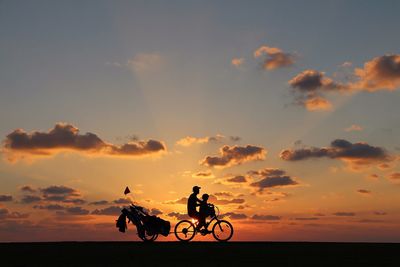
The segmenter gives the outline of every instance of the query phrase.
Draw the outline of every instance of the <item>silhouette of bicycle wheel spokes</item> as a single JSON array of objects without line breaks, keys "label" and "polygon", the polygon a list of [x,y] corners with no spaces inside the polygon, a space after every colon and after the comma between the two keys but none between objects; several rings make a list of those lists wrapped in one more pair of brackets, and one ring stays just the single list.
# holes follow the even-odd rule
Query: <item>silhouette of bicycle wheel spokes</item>
[{"label": "silhouette of bicycle wheel spokes", "polygon": [[187,242],[194,238],[196,230],[195,229],[195,225],[191,222],[187,220],[182,220],[175,226],[175,230],[174,233],[178,240]]},{"label": "silhouette of bicycle wheel spokes", "polygon": [[219,220],[214,224],[212,229],[212,233],[215,239],[222,242],[227,241],[232,237],[233,233],[233,229],[232,224],[225,220]]}]

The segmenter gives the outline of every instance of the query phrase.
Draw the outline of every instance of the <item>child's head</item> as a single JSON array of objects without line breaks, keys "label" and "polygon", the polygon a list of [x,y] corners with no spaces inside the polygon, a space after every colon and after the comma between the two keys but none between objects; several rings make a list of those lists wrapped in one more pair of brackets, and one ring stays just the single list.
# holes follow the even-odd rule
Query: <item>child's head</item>
[{"label": "child's head", "polygon": [[207,194],[203,194],[202,197],[203,201],[207,201],[209,197],[209,195]]}]

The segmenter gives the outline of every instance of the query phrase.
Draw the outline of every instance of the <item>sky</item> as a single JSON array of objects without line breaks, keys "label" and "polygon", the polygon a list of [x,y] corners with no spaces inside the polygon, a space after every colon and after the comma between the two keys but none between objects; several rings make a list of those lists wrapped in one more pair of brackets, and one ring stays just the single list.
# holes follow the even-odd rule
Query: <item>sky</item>
[{"label": "sky", "polygon": [[[195,184],[202,187],[200,194],[207,193],[220,210],[220,216],[232,222],[235,230],[233,240],[294,241],[337,241],[400,242],[400,168],[399,163],[400,105],[400,37],[398,33],[400,3],[396,1],[139,1],[18,1],[0,1],[0,241],[137,240],[132,225],[124,235],[115,229],[115,221],[121,209],[132,201],[174,224],[186,215],[186,200]],[[133,192],[127,196],[122,193],[127,185]],[[175,240],[172,235],[161,240]]]}]

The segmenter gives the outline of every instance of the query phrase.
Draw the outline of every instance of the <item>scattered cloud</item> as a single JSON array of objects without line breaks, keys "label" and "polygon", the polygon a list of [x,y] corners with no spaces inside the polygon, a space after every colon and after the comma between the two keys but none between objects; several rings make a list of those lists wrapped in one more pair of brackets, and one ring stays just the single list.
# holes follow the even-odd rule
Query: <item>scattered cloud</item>
[{"label": "scattered cloud", "polygon": [[106,200],[99,200],[101,201],[95,201],[88,204],[92,205],[105,205],[110,203]]},{"label": "scattered cloud", "polygon": [[394,172],[390,174],[389,174],[388,178],[393,181],[400,181],[400,172]]},{"label": "scattered cloud", "polygon": [[232,146],[224,145],[220,150],[220,156],[208,156],[200,162],[202,164],[211,167],[218,167],[222,168],[240,164],[251,161],[261,160],[265,159],[266,151],[263,147],[255,146],[251,145],[243,146]]},{"label": "scattered cloud", "polygon": [[176,212],[173,212],[166,214],[170,217],[174,217],[178,220],[186,220],[191,218],[186,214],[184,214]]},{"label": "scattered cloud", "polygon": [[335,212],[337,213],[333,213],[333,215],[337,216],[348,217],[355,216],[357,215],[353,212]]},{"label": "scattered cloud", "polygon": [[32,207],[35,209],[47,210],[51,211],[64,210],[65,208],[65,207],[58,204],[51,204],[47,205],[36,205]]},{"label": "scattered cloud", "polygon": [[66,215],[87,215],[89,214],[89,210],[85,209],[81,207],[77,206],[78,207],[67,207],[62,211],[57,211],[56,214],[59,215],[63,216]]},{"label": "scattered cloud", "polygon": [[196,144],[216,143],[220,142],[227,137],[224,136],[219,134],[215,135],[217,136],[205,137],[199,137],[187,136],[177,141],[176,144],[181,146],[185,146],[187,147]]},{"label": "scattered cloud", "polygon": [[33,186],[27,185],[23,185],[25,186],[21,186],[20,189],[22,192],[33,193],[37,192],[35,191],[37,190],[32,187]]},{"label": "scattered cloud", "polygon": [[355,169],[357,169],[362,166],[377,164],[393,160],[393,159],[384,148],[373,146],[363,142],[353,143],[343,139],[337,139],[332,141],[330,146],[320,148],[314,147],[295,149],[289,149],[283,150],[280,154],[280,158],[287,161],[296,161],[314,158],[320,158],[325,157],[333,159],[339,159],[348,163]]},{"label": "scattered cloud", "polygon": [[297,218],[293,218],[293,220],[302,221],[311,221],[318,220],[321,218],[315,217],[295,217]]},{"label": "scattered cloud", "polygon": [[381,216],[386,215],[388,214],[384,211],[374,211],[373,214],[376,215]]},{"label": "scattered cloud", "polygon": [[346,132],[358,131],[362,131],[363,129],[360,125],[354,124],[344,129]]},{"label": "scattered cloud", "polygon": [[223,218],[226,217],[228,217],[233,220],[239,220],[246,219],[248,216],[246,214],[240,213],[228,212],[224,214],[219,215]]},{"label": "scattered cloud", "polygon": [[160,210],[156,208],[152,208],[150,211],[150,214],[155,215],[155,216],[163,214],[164,213]]},{"label": "scattered cloud", "polygon": [[292,54],[284,52],[279,48],[266,46],[262,46],[260,47],[254,51],[254,57],[257,58],[261,58],[262,60],[262,65],[263,69],[268,70],[273,70],[279,68],[288,67],[292,66],[295,62],[295,58]]},{"label": "scattered cloud", "polygon": [[263,220],[272,221],[281,220],[281,217],[280,216],[270,215],[260,215],[256,214],[252,216],[251,219],[256,220]]},{"label": "scattered cloud", "polygon": [[291,86],[296,97],[295,103],[301,105],[305,107],[310,111],[331,109],[331,103],[326,99],[322,95],[327,92],[344,91],[347,89],[347,86],[343,84],[335,82],[330,78],[325,76],[325,73],[314,70],[309,69],[304,71],[300,73],[294,77],[287,83]]},{"label": "scattered cloud", "polygon": [[227,177],[226,182],[231,183],[244,183],[248,182],[248,180],[245,176],[241,175],[236,175],[238,176],[234,176],[230,178],[228,178]]},{"label": "scattered cloud", "polygon": [[5,208],[0,208],[0,218],[1,220],[8,219],[24,219],[30,216],[28,215],[30,214],[26,214],[17,212],[11,212],[7,209]]},{"label": "scattered cloud", "polygon": [[188,199],[187,197],[182,197],[182,198],[174,200],[167,201],[162,204],[185,204],[186,206]]},{"label": "scattered cloud", "polygon": [[96,215],[119,215],[121,212],[122,208],[118,206],[110,206],[103,209],[96,209],[91,212],[91,214]]},{"label": "scattered cloud", "polygon": [[166,147],[162,142],[154,140],[131,142],[119,146],[105,142],[96,135],[92,133],[80,134],[78,128],[68,123],[57,123],[54,127],[47,132],[36,132],[28,133],[21,129],[14,130],[12,133],[8,134],[4,143],[3,149],[9,160],[12,161],[30,156],[50,156],[64,151],[74,151],[84,153],[88,155],[128,156],[142,156],[154,154],[165,151]]},{"label": "scattered cloud", "polygon": [[369,91],[372,92],[380,90],[394,90],[400,87],[400,55],[392,54],[376,57],[371,60],[366,62],[363,68],[356,68],[354,72],[356,77],[357,77],[357,81],[351,84],[352,88]]},{"label": "scattered cloud", "polygon": [[361,189],[357,190],[357,192],[363,195],[370,195],[373,193],[369,190],[364,189]]},{"label": "scattered cloud", "polygon": [[8,202],[13,200],[13,197],[10,195],[0,195],[0,202]]},{"label": "scattered cloud", "polygon": [[250,186],[255,187],[259,190],[256,190],[260,192],[268,188],[281,187],[298,185],[300,183],[295,180],[295,179],[288,175],[287,176],[285,170],[270,168],[266,168],[258,171],[249,171],[249,175],[256,177],[261,178],[261,180],[251,183]]},{"label": "scattered cloud", "polygon": [[243,65],[244,61],[244,58],[234,58],[231,60],[231,64],[235,67],[238,68]]},{"label": "scattered cloud", "polygon": [[192,177],[195,178],[215,178],[215,177],[211,171],[202,171],[192,174]]},{"label": "scattered cloud", "polygon": [[118,204],[131,204],[131,200],[126,198],[120,198],[118,199],[113,201],[113,203]]},{"label": "scattered cloud", "polygon": [[39,202],[43,199],[41,197],[33,195],[26,195],[22,197],[21,202],[21,203],[25,204],[29,204],[37,202]]}]

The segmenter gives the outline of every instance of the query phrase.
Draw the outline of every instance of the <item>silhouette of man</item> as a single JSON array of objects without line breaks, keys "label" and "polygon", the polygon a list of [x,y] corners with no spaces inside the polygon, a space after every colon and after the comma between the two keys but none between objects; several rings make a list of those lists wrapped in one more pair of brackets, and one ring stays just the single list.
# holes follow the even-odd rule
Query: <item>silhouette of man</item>
[{"label": "silhouette of man", "polygon": [[192,190],[193,192],[189,197],[188,199],[187,206],[188,215],[192,218],[199,220],[200,220],[200,215],[198,211],[197,212],[196,207],[200,206],[200,205],[202,201],[197,198],[197,196],[199,193],[201,188],[198,186],[194,186]]}]

